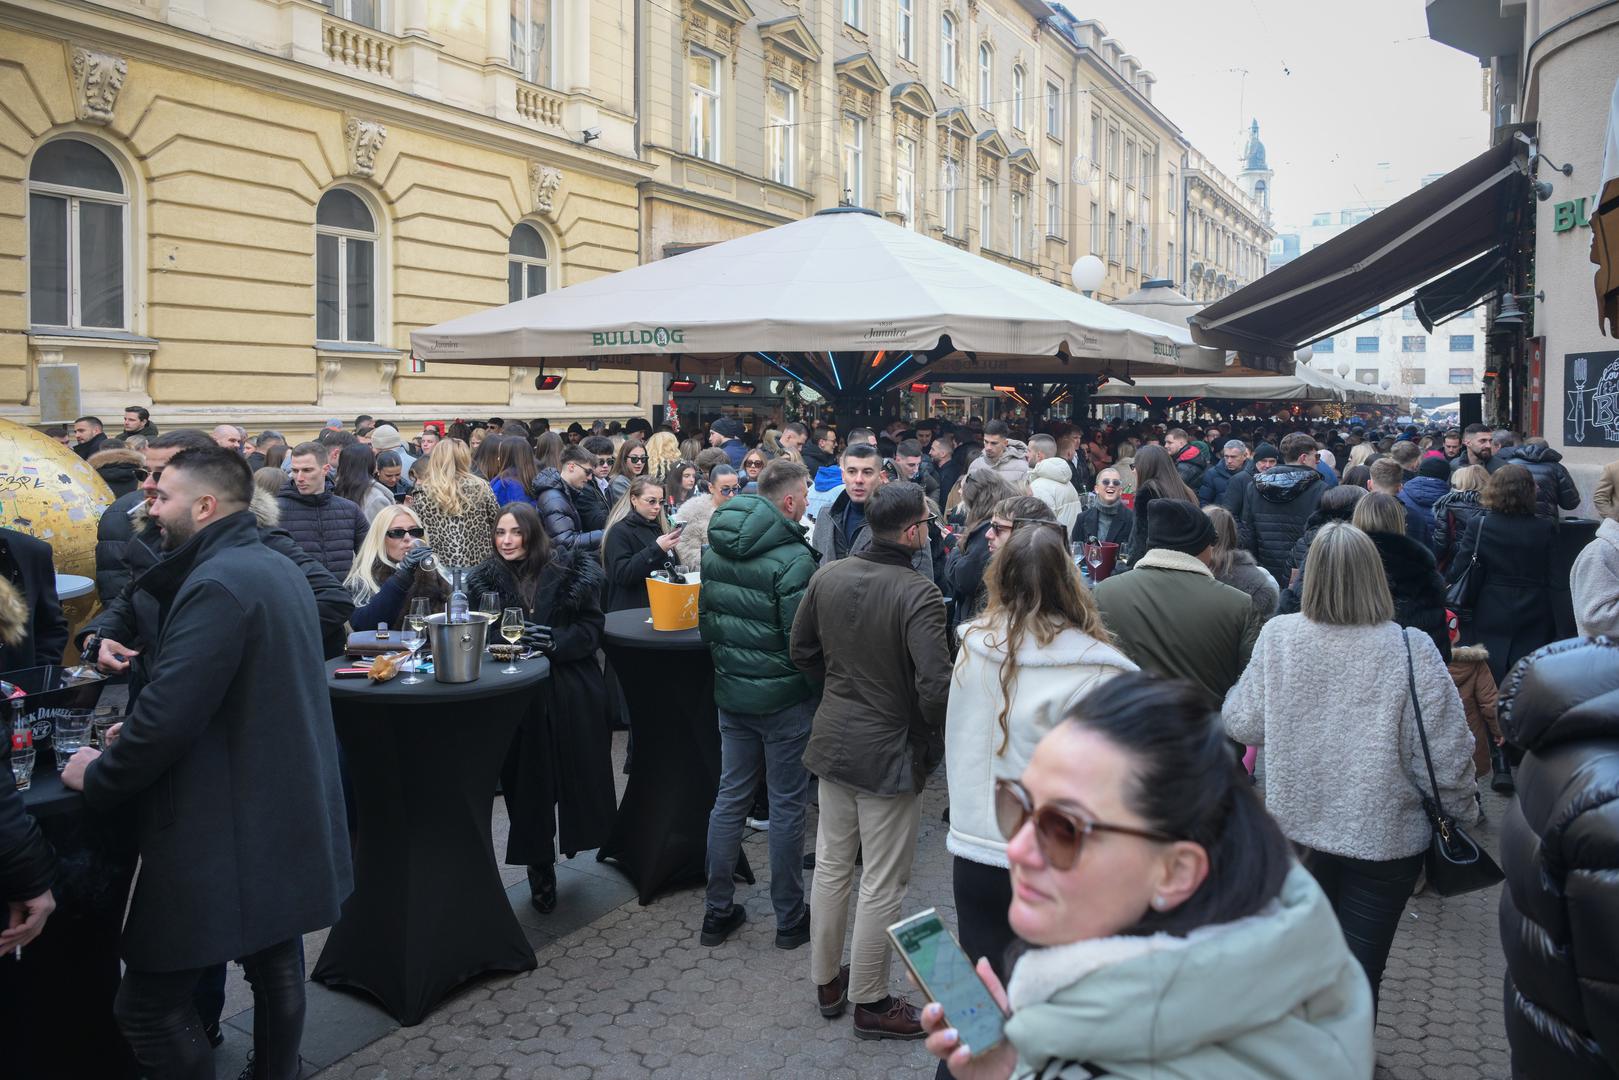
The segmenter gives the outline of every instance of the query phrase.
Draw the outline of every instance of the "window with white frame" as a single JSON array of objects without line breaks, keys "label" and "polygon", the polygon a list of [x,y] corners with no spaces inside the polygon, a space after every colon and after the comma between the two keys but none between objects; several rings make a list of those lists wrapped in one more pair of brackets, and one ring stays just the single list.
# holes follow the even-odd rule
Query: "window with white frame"
[{"label": "window with white frame", "polygon": [[978,104],[984,108],[990,108],[993,101],[993,52],[988,43],[981,43],[978,50]]},{"label": "window with white frame", "polygon": [[36,153],[29,169],[28,198],[29,321],[32,325],[123,330],[128,328],[127,281],[129,241],[129,193],[122,172],[105,153],[87,141],[64,137],[45,144]]},{"label": "window with white frame", "polygon": [[897,0],[897,25],[898,53],[903,58],[909,60],[914,58],[914,10],[915,0]]},{"label": "window with white frame", "polygon": [[1010,253],[1013,258],[1021,259],[1025,257],[1025,236],[1026,232],[1025,195],[1020,192],[1013,192],[1011,196],[1010,213]]},{"label": "window with white frame", "polygon": [[514,227],[509,242],[508,273],[508,302],[514,302],[545,293],[548,289],[550,263],[547,245],[539,230],[527,223],[519,223]]},{"label": "window with white frame", "polygon": [[994,186],[990,177],[981,175],[979,179],[979,227],[981,247],[992,247],[993,209]]},{"label": "window with white frame", "polygon": [[521,78],[542,85],[551,85],[555,66],[552,50],[553,34],[549,31],[554,22],[553,0],[511,0],[511,62]]},{"label": "window with white frame", "polygon": [[383,29],[384,0],[322,0],[322,4],[337,17],[375,29]]},{"label": "window with white frame", "polygon": [[1137,184],[1136,171],[1136,141],[1132,138],[1126,138],[1125,143],[1123,168],[1124,172],[1124,181],[1127,186],[1133,187]]},{"label": "window with white frame", "polygon": [[1062,116],[1063,92],[1061,87],[1055,82],[1047,82],[1045,92],[1046,132],[1051,138],[1060,141],[1062,137]]},{"label": "window with white frame", "polygon": [[1061,186],[1057,181],[1048,179],[1045,183],[1046,197],[1046,232],[1048,236],[1059,237],[1063,236],[1063,228]]},{"label": "window with white frame", "polygon": [[960,163],[952,158],[945,161],[943,165],[943,202],[942,213],[944,235],[952,237],[960,237],[960,204],[961,172]]},{"label": "window with white frame", "polygon": [[1124,250],[1124,261],[1127,270],[1135,270],[1137,267],[1135,237],[1136,230],[1134,220],[1126,218],[1124,224],[1123,244]]},{"label": "window with white frame", "polygon": [[1107,215],[1107,262],[1114,263],[1119,262],[1117,213],[1110,210]]},{"label": "window with white frame", "polygon": [[1118,127],[1110,126],[1107,135],[1106,158],[1106,171],[1110,177],[1118,177],[1120,170],[1120,150],[1119,146],[1120,134]]},{"label": "window with white frame", "polygon": [[941,15],[940,60],[940,78],[944,84],[954,86],[956,82],[957,64],[956,20],[951,13],[946,12]]},{"label": "window with white frame", "polygon": [[1155,185],[1154,165],[1152,151],[1144,146],[1141,151],[1138,186],[1145,197],[1145,193],[1151,191]]},{"label": "window with white frame", "polygon": [[863,26],[863,0],[843,0],[843,19],[845,23],[858,29]]},{"label": "window with white frame", "polygon": [[864,149],[865,119],[859,115],[845,112],[842,118],[842,160],[841,183],[842,192],[849,205],[864,206]]},{"label": "window with white frame", "polygon": [[689,112],[688,153],[712,161],[720,161],[722,85],[722,64],[720,55],[692,45],[688,54]]},{"label": "window with white frame", "polygon": [[1026,108],[1025,104],[1026,86],[1026,75],[1024,69],[1020,66],[1014,66],[1012,73],[1012,127],[1021,132],[1026,130]]},{"label": "window with white frame", "polygon": [[1137,225],[1138,233],[1138,264],[1143,272],[1149,271],[1151,267],[1149,262],[1150,230],[1146,224]]},{"label": "window with white frame", "polygon": [[1104,125],[1100,114],[1093,112],[1091,116],[1090,137],[1090,163],[1094,170],[1100,168],[1103,151],[1103,137]]},{"label": "window with white frame", "polygon": [[895,193],[896,211],[903,216],[904,225],[915,229],[918,224],[916,209],[916,179],[917,143],[912,137],[902,135],[896,138],[895,176]]},{"label": "window with white frame", "polygon": [[1093,200],[1090,204],[1090,218],[1091,228],[1090,253],[1100,255],[1104,248],[1103,227],[1103,221],[1099,211],[1099,204]]},{"label": "window with white frame", "polygon": [[1449,368],[1448,373],[1448,383],[1456,385],[1470,385],[1474,380],[1474,372],[1472,368]]},{"label": "window with white frame", "polygon": [[786,185],[794,185],[796,178],[797,131],[797,91],[782,83],[772,80],[768,86],[767,105],[768,113],[771,180]]},{"label": "window with white frame", "polygon": [[316,339],[324,341],[373,343],[376,339],[377,283],[376,265],[377,231],[373,213],[361,196],[345,188],[335,188],[322,195],[316,211]]}]

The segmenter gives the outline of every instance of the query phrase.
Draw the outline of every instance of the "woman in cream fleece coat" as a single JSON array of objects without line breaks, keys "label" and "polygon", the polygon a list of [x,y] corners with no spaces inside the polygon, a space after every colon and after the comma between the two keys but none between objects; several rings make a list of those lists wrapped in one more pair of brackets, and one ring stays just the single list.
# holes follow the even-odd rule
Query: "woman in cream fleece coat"
[{"label": "woman in cream fleece coat", "polygon": [[1099,615],[1070,558],[1062,530],[1036,523],[1017,526],[991,561],[984,577],[990,600],[983,614],[962,626],[961,646],[953,674],[945,730],[950,819],[947,847],[953,856],[953,881],[961,942],[972,958],[986,957],[1003,976],[1006,950],[1014,938],[1006,917],[1011,896],[1005,842],[995,817],[995,779],[1019,777],[1036,744],[1088,690],[1119,673],[1137,671],[1136,666],[1109,643]]},{"label": "woman in cream fleece coat", "polygon": [[1375,997],[1399,918],[1418,878],[1431,829],[1420,799],[1429,787],[1410,689],[1413,678],[1443,807],[1465,826],[1478,818],[1472,738],[1458,693],[1432,639],[1422,631],[1398,627],[1377,548],[1364,532],[1346,523],[1329,523],[1320,530],[1307,555],[1301,613],[1274,617],[1260,633],[1248,667],[1224,703],[1224,721],[1231,739],[1262,748],[1264,803],[1289,839],[1307,849],[1304,859],[1338,914],[1350,947],[1366,971]]}]

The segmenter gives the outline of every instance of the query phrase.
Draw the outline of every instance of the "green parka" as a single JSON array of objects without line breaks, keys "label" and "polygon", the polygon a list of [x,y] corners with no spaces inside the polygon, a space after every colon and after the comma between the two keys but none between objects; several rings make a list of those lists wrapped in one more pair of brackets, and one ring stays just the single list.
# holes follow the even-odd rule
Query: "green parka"
[{"label": "green parka", "polygon": [[816,691],[812,682],[794,666],[788,654],[789,636],[799,604],[819,561],[799,524],[788,520],[773,504],[758,495],[740,495],[715,511],[708,525],[708,546],[702,557],[701,637],[710,649],[715,669],[715,704],[731,713],[769,714],[810,699]]}]

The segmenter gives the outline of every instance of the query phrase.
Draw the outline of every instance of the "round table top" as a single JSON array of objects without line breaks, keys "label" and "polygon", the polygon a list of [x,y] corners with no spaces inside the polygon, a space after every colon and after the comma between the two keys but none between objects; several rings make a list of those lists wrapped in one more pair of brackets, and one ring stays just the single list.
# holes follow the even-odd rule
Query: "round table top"
[{"label": "round table top", "polygon": [[539,656],[517,661],[518,674],[501,674],[505,662],[494,659],[485,652],[479,678],[469,683],[441,683],[429,672],[420,673],[421,682],[412,686],[401,683],[408,673],[401,674],[384,683],[373,683],[368,677],[336,679],[332,674],[338,667],[353,666],[354,660],[342,658],[326,663],[328,689],[334,701],[353,701],[412,705],[460,702],[491,697],[519,690],[530,689],[549,676],[550,664],[547,658]]},{"label": "round table top", "polygon": [[706,648],[698,629],[671,631],[657,631],[652,625],[648,606],[606,613],[604,636],[607,643],[628,647],[677,650],[702,650]]},{"label": "round table top", "polygon": [[[29,790],[21,792],[25,809],[36,818],[71,812],[81,811],[84,807],[83,797],[81,793],[67,789],[60,779],[60,775],[48,763],[42,768],[37,764]],[[54,752],[47,749],[46,755],[54,757]],[[6,781],[12,780],[8,774]]]},{"label": "round table top", "polygon": [[57,573],[56,578],[57,592],[60,600],[73,599],[93,592],[96,584],[92,578],[80,575]]}]

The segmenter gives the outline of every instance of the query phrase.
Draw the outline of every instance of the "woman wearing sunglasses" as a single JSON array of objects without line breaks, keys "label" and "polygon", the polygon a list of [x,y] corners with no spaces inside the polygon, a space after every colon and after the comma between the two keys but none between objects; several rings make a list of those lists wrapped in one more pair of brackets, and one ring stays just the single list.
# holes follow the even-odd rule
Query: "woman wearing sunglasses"
[{"label": "woman wearing sunglasses", "polygon": [[997,780],[994,806],[1011,870],[1010,926],[1028,948],[1017,960],[1005,990],[987,959],[978,959],[978,974],[1009,1013],[1005,1042],[974,1060],[935,1002],[921,1013],[929,1049],[960,1080],[1069,1075],[1129,1078],[1196,1077],[1200,1080],[1364,1080],[1374,1071],[1371,993],[1326,899],[1310,874],[1294,861],[1284,835],[1264,810],[1202,694],[1186,683],[1123,673],[1087,693],[1037,745],[1020,778]]},{"label": "woman wearing sunglasses", "polygon": [[991,560],[985,578],[988,600],[984,613],[961,628],[961,646],[954,668],[945,729],[950,812],[947,848],[954,857],[952,875],[961,942],[971,957],[986,956],[999,977],[1007,974],[1007,950],[1014,940],[1006,912],[1012,897],[1005,842],[996,820],[994,779],[1020,776],[1036,745],[1075,700],[1106,679],[1138,668],[1112,645],[1088,589],[1081,583],[1059,524],[1012,527]]},{"label": "woman wearing sunglasses", "polygon": [[646,444],[637,438],[625,439],[619,448],[608,487],[607,498],[610,507],[615,507],[629,490],[633,481],[648,474],[649,454]]},{"label": "woman wearing sunglasses", "polygon": [[429,598],[435,611],[443,607],[449,594],[447,583],[431,558],[433,554],[425,539],[425,527],[416,512],[408,506],[394,505],[376,514],[344,583],[356,604],[349,623],[355,631],[372,630],[383,622],[393,629],[400,628],[410,600],[420,597]]}]

